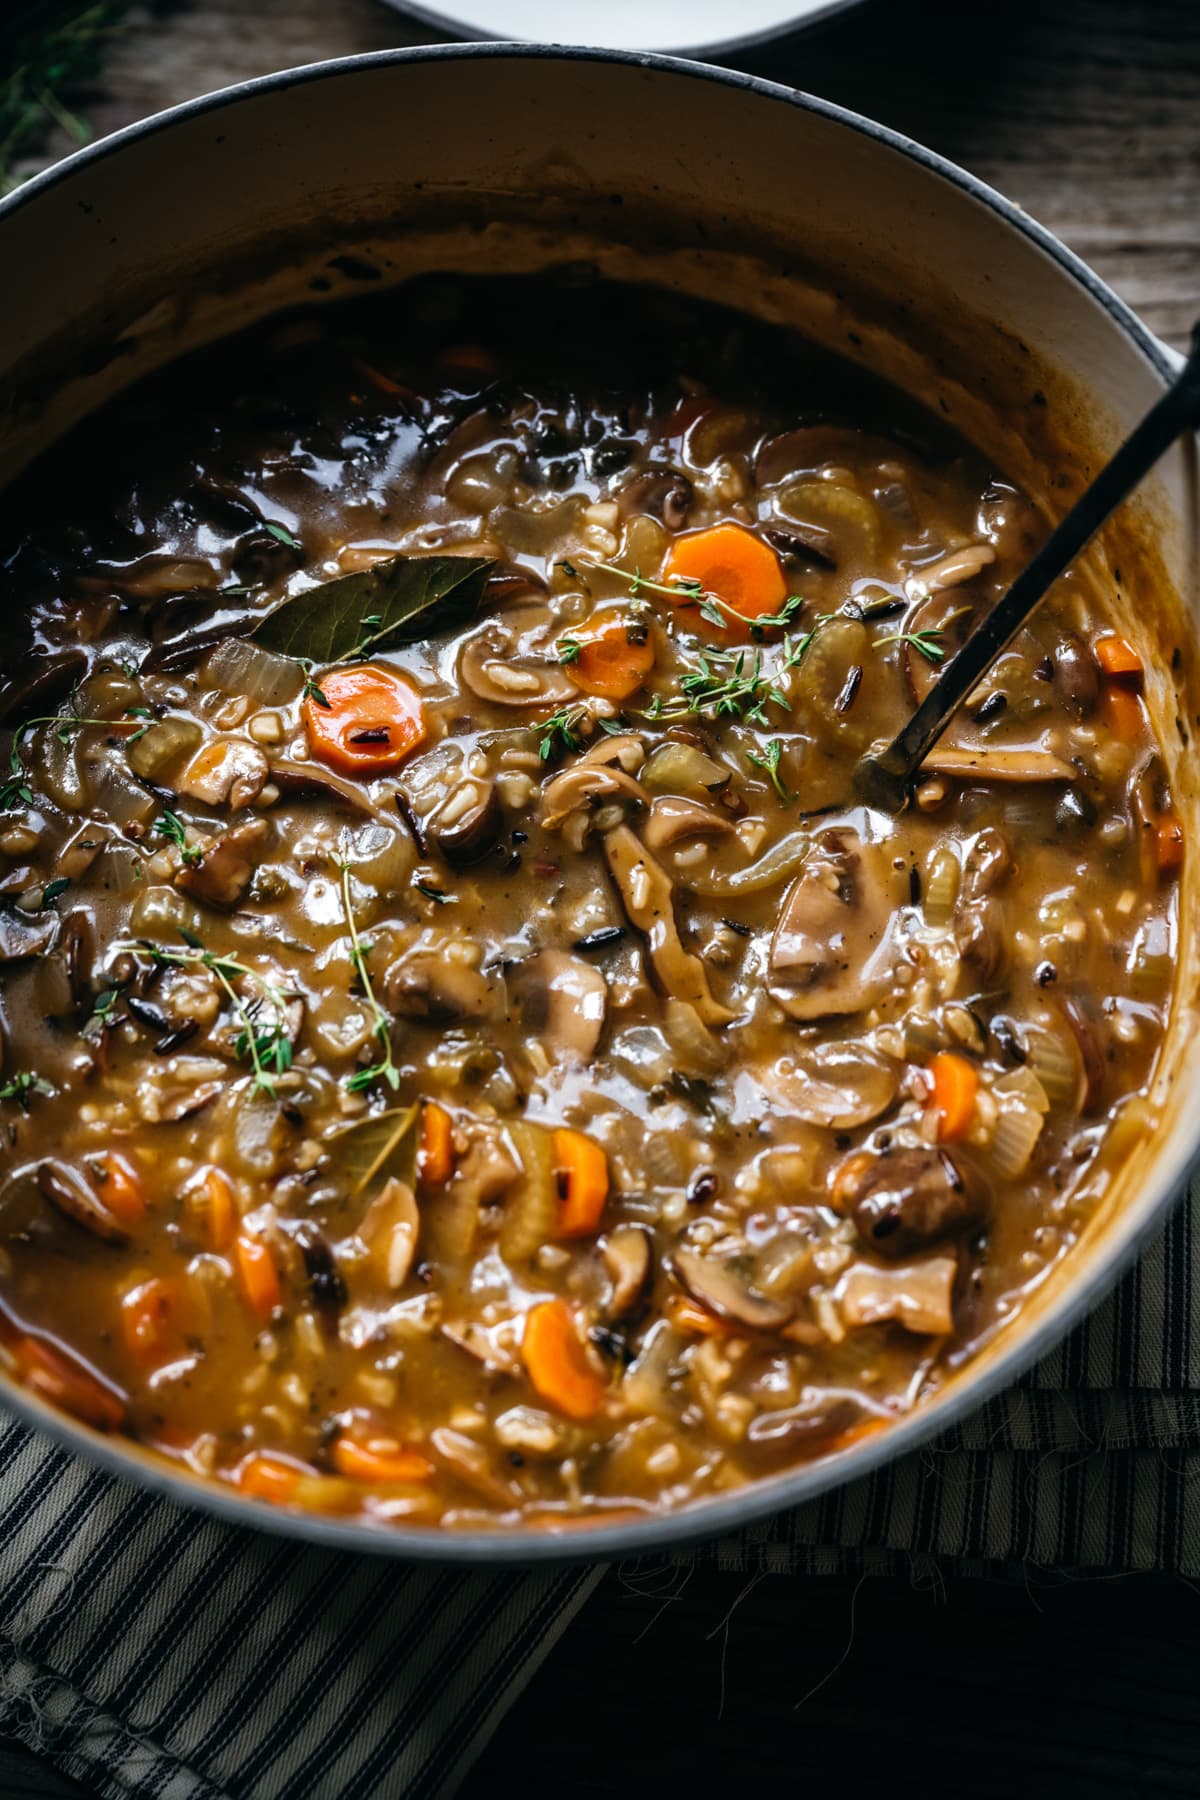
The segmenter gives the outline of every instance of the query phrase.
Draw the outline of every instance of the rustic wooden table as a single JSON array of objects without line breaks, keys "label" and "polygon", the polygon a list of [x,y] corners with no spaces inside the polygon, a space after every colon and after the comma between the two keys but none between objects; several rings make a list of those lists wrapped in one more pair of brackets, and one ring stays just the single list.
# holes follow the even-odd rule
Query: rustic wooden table
[{"label": "rustic wooden table", "polygon": [[[950,1577],[941,1582],[770,1577],[748,1588],[741,1578],[702,1570],[684,1581],[665,1570],[662,1582],[611,1575],[502,1728],[465,1786],[465,1796],[652,1795],[667,1786],[698,1797],[758,1786],[787,1793],[831,1781],[841,1795],[990,1796],[1094,1800],[1200,1794],[1200,1595],[1186,1583],[1050,1581],[1018,1587]],[[1200,309],[1200,4],[1195,0],[1011,0],[1001,9],[946,0],[871,0],[819,29],[747,56],[741,65],[877,117],[963,163],[1005,191],[1086,257],[1164,338],[1180,347]],[[109,49],[97,91],[72,98],[97,134],[229,81],[325,57],[432,39],[373,0],[169,0],[165,7],[135,9]],[[0,1800],[82,1793],[26,1752],[0,1742]],[[65,136],[49,142],[40,160],[71,147]]]}]

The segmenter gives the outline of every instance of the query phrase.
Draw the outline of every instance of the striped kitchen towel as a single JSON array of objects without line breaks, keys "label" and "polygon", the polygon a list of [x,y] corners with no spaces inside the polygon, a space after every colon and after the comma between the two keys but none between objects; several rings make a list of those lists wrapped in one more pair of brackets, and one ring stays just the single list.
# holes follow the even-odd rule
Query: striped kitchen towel
[{"label": "striped kitchen towel", "polygon": [[92,1470],[14,1422],[0,1433],[0,1730],[18,1738],[99,1795],[128,1800],[428,1800],[450,1793],[602,1575],[582,1566],[516,1574],[458,1571],[325,1551],[211,1521]]},{"label": "striped kitchen towel", "polygon": [[[219,1524],[93,1471],[14,1422],[0,1432],[0,1725],[103,1796],[172,1800],[431,1800],[452,1792],[503,1714],[604,1574],[581,1566],[505,1575],[413,1566],[325,1551]],[[809,1505],[737,1535],[638,1563],[639,1572],[703,1559],[732,1570],[823,1573],[852,1568],[909,1575],[940,1559],[987,1572],[1156,1570],[1200,1576],[1200,1320],[1191,1259],[1200,1195],[1197,1189],[1110,1301],[1022,1383],[930,1448]]]}]

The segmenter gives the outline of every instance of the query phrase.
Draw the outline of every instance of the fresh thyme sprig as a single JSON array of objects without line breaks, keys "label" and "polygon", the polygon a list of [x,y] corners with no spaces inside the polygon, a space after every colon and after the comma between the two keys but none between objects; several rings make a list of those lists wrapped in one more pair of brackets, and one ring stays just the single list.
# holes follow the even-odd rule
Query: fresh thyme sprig
[{"label": "fresh thyme sprig", "polygon": [[581,653],[582,645],[578,639],[567,636],[557,640],[556,649],[557,647],[560,663],[565,665],[577,662]]},{"label": "fresh thyme sprig", "polygon": [[688,577],[673,577],[671,582],[662,582],[643,576],[639,568],[631,572],[609,562],[580,558],[587,566],[618,577],[628,584],[631,598],[638,598],[645,592],[661,594],[676,603],[698,604],[700,616],[721,629],[728,629],[728,621],[732,620],[748,627],[752,638],[758,641],[766,630],[785,629],[805,604],[802,596],[790,595],[779,612],[754,616],[743,613],[697,579]]},{"label": "fresh thyme sprig", "polygon": [[[72,730],[85,727],[101,727],[111,729],[120,724],[120,720],[84,717],[73,713],[40,716],[23,722],[15,731],[9,757],[9,779],[0,789],[0,811],[10,810],[19,805],[33,805],[33,795],[23,754],[24,741],[33,731],[46,726],[54,726],[60,742],[67,743]],[[144,716],[145,709],[126,709],[126,716]],[[136,736],[142,736],[143,726]]]},{"label": "fresh thyme sprig", "polygon": [[345,1085],[350,1092],[359,1092],[369,1087],[377,1080],[384,1080],[393,1091],[399,1088],[400,1076],[395,1064],[388,1017],[376,996],[367,963],[370,944],[363,941],[358,932],[350,889],[350,863],[343,859],[340,863],[342,906],[351,945],[351,961],[364,996],[373,1014],[373,1033],[381,1047],[382,1055],[372,1066],[357,1071],[346,1079]]},{"label": "fresh thyme sprig", "polygon": [[821,615],[808,631],[796,637],[784,636],[779,661],[771,668],[765,667],[762,650],[755,650],[751,663],[748,652],[713,649],[700,652],[697,668],[679,677],[680,694],[665,700],[656,693],[645,716],[649,718],[670,718],[702,713],[712,718],[737,717],[766,728],[771,723],[765,709],[768,702],[790,711],[789,697],[776,685],[779,676],[799,665],[828,615]]},{"label": "fresh thyme sprig", "polygon": [[537,728],[539,735],[539,755],[543,761],[549,761],[557,753],[577,752],[582,746],[577,728],[587,713],[587,706],[579,705],[564,708],[539,724]]},{"label": "fresh thyme sprig", "polygon": [[879,648],[892,644],[908,644],[930,663],[939,664],[945,659],[946,649],[940,640],[945,627],[937,626],[922,629],[912,633],[902,632],[887,634],[874,640],[874,647]]},{"label": "fresh thyme sprig", "polygon": [[[251,1062],[253,1076],[251,1095],[261,1091],[275,1095],[275,1078],[292,1067],[292,1047],[288,1024],[288,1001],[295,997],[277,983],[233,957],[221,955],[207,948],[199,936],[185,927],[179,928],[186,947],[181,949],[164,946],[147,939],[125,940],[114,946],[118,950],[144,954],[159,964],[187,968],[202,968],[208,971],[226,996],[239,1027],[234,1047],[237,1058]],[[236,982],[248,982],[258,990],[258,998],[247,1002],[237,990]]]},{"label": "fresh thyme sprig", "polygon": [[199,846],[188,845],[185,825],[173,811],[165,810],[157,819],[153,828],[155,835],[162,837],[178,847],[183,862],[187,865],[195,865],[200,863],[203,857],[203,851]]},{"label": "fresh thyme sprig", "polygon": [[764,770],[783,804],[789,804],[794,797],[787,788],[779,773],[783,746],[778,737],[766,741],[762,753],[750,749],[745,752],[746,760],[751,764]]},{"label": "fresh thyme sprig", "polygon": [[53,1086],[42,1077],[31,1071],[21,1071],[13,1074],[0,1088],[0,1101],[15,1100],[20,1106],[23,1113],[28,1114],[34,1094],[49,1096],[55,1092]]}]

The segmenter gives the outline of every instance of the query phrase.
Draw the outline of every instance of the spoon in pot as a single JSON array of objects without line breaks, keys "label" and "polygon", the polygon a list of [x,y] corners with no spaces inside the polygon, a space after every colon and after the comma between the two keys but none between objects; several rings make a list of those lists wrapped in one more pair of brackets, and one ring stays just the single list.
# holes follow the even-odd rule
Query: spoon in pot
[{"label": "spoon in pot", "polygon": [[1182,432],[1200,427],[1200,322],[1193,329],[1191,353],[1176,379],[1108,462],[999,601],[935,681],[906,726],[884,750],[864,758],[855,773],[854,784],[861,799],[881,810],[899,813],[907,803],[915,773],[952,716],[1060,576]]}]

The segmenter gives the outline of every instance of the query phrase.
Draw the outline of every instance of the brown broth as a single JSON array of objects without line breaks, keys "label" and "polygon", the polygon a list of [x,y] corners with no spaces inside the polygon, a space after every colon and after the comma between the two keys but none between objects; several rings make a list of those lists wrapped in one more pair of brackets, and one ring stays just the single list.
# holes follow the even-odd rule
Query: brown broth
[{"label": "brown broth", "polygon": [[[929,680],[1031,553],[1041,527],[1026,497],[907,401],[793,337],[730,312],[569,272],[517,279],[429,278],[385,295],[275,320],[141,383],[71,435],[7,496],[0,530],[16,639],[0,667],[0,706],[13,766],[0,817],[1,1350],[27,1384],[79,1415],[276,1503],[457,1526],[680,1506],[834,1448],[912,1410],[1012,1317],[1080,1236],[1114,1122],[1146,1088],[1169,1007],[1180,839],[1134,667],[1090,587],[1068,575],[965,708],[900,819],[865,812],[851,798],[855,760],[898,728]],[[487,558],[479,613],[439,635],[370,650],[375,696],[341,712],[361,659],[300,669],[245,636],[279,602],[397,555]],[[390,1113],[398,1125],[377,1168],[360,1128]],[[403,752],[396,694],[425,735]],[[707,601],[675,580],[701,566]]]}]

